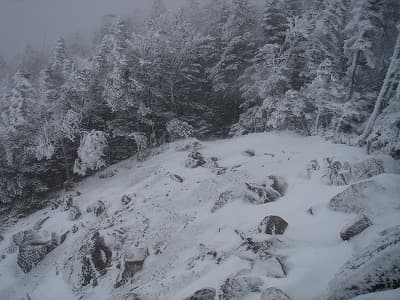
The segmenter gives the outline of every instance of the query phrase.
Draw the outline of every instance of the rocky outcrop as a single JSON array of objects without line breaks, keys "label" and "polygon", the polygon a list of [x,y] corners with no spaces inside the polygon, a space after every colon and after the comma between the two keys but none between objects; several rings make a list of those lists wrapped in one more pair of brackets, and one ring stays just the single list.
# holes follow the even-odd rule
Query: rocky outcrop
[{"label": "rocky outcrop", "polygon": [[263,284],[263,281],[259,277],[249,276],[235,276],[227,279],[221,287],[221,300],[234,300],[232,299],[238,300],[243,298],[250,293],[256,292],[260,292],[260,288]]},{"label": "rocky outcrop", "polygon": [[284,292],[280,289],[273,287],[271,287],[262,292],[260,299],[261,300],[291,300],[291,298]]},{"label": "rocky outcrop", "polygon": [[144,263],[149,254],[148,249],[144,248],[134,248],[127,251],[124,256],[123,266],[123,270],[122,274],[120,278],[115,285],[116,289],[124,284],[130,279],[134,277],[136,273],[143,269]]},{"label": "rocky outcrop", "polygon": [[341,230],[340,235],[341,238],[346,241],[349,240],[355,236],[359,234],[370,226],[372,225],[372,223],[369,218],[365,215],[361,215],[359,216],[353,220]]},{"label": "rocky outcrop", "polygon": [[332,300],[344,300],[351,299],[356,296],[400,287],[400,226],[396,226],[380,232],[376,239],[372,240],[372,242],[359,253],[354,256],[343,266],[339,272],[329,284],[330,288],[329,294],[325,299]]},{"label": "rocky outcrop", "polygon": [[216,298],[216,290],[213,288],[205,288],[195,292],[192,296],[185,299],[186,300],[215,300]]},{"label": "rocky outcrop", "polygon": [[202,166],[206,164],[206,161],[204,157],[200,152],[194,151],[188,155],[188,157],[185,162],[185,167],[190,168],[196,168]]},{"label": "rocky outcrop", "polygon": [[275,235],[282,235],[285,231],[288,225],[288,223],[282,218],[278,216],[272,216],[267,216],[260,224],[258,228],[259,231],[263,233]]}]

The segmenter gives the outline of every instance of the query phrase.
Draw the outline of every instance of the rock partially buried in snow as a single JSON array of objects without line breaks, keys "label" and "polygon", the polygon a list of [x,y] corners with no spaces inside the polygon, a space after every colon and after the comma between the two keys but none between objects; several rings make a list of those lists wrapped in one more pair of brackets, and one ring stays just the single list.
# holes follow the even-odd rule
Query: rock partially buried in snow
[{"label": "rock partially buried in snow", "polygon": [[379,233],[377,238],[373,239],[370,244],[346,262],[339,272],[329,284],[330,288],[329,293],[324,299],[333,300],[351,299],[356,296],[391,289],[400,288],[400,226],[396,226],[387,229]]},{"label": "rock partially buried in snow", "polygon": [[69,209],[69,214],[68,218],[73,221],[79,219],[79,218],[81,215],[81,213],[78,207],[74,205]]},{"label": "rock partially buried in snow", "polygon": [[267,182],[267,186],[269,186],[280,194],[280,196],[284,196],[288,187],[288,185],[284,178],[279,176],[271,175],[272,176],[268,176]]},{"label": "rock partially buried in snow", "polygon": [[260,224],[258,228],[259,231],[263,233],[274,235],[283,235],[288,225],[288,223],[282,218],[281,217],[272,215],[273,216],[267,216]]},{"label": "rock partially buried in snow", "polygon": [[262,204],[266,203],[273,202],[279,199],[282,196],[277,191],[270,187],[264,186],[266,185],[259,185],[247,183],[245,183],[245,199],[251,202],[251,203]]},{"label": "rock partially buried in snow", "polygon": [[149,254],[147,249],[145,248],[134,248],[126,252],[124,259],[124,267],[123,278],[131,278],[138,272],[143,269],[144,264],[145,260]]},{"label": "rock partially buried in snow", "polygon": [[127,205],[132,201],[132,198],[131,197],[127,195],[123,195],[121,199],[122,204],[126,206]]},{"label": "rock partially buried in snow", "polygon": [[217,210],[220,209],[230,202],[234,199],[234,196],[232,191],[228,191],[221,193],[219,197],[216,201],[214,205],[211,209],[211,213],[213,213]]},{"label": "rock partially buried in snow", "polygon": [[363,214],[359,216],[354,220],[343,228],[340,233],[340,237],[345,241],[349,240],[355,236],[359,234],[372,225],[372,223],[368,217]]},{"label": "rock partially buried in snow", "polygon": [[271,287],[262,292],[260,299],[261,300],[291,300],[291,298],[284,292],[280,289],[273,287]]},{"label": "rock partially buried in snow", "polygon": [[259,277],[249,276],[235,276],[227,279],[221,287],[222,297],[219,299],[224,300],[243,299],[247,295],[254,292],[260,292],[260,288],[263,284],[263,281]]},{"label": "rock partially buried in snow", "polygon": [[187,159],[185,162],[185,167],[190,168],[196,168],[202,166],[206,164],[206,160],[205,159],[201,153],[196,151],[194,151],[189,154]]},{"label": "rock partially buried in snow", "polygon": [[176,174],[171,174],[170,177],[173,181],[175,181],[179,183],[182,183],[184,181],[182,177]]},{"label": "rock partially buried in snow", "polygon": [[213,288],[205,288],[195,292],[192,296],[185,299],[186,300],[215,300],[216,296],[216,290]]},{"label": "rock partially buried in snow", "polygon": [[95,204],[90,206],[87,208],[87,212],[93,212],[96,216],[100,216],[106,209],[105,205],[103,201],[100,200],[95,203]]},{"label": "rock partially buried in snow", "polygon": [[286,276],[286,272],[283,264],[279,258],[277,257],[271,257],[263,262],[263,267],[265,268],[267,277],[280,278],[285,278]]}]

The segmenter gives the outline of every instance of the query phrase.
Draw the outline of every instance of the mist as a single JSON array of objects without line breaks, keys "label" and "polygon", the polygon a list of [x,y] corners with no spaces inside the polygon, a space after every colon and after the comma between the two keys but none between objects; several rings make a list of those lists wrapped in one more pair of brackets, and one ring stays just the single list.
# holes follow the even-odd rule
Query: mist
[{"label": "mist", "polygon": [[[84,37],[90,38],[93,32],[100,22],[101,16],[108,14],[117,14],[126,17],[143,16],[147,14],[151,5],[152,1],[140,0],[0,0],[0,56],[2,56],[7,60],[14,58],[28,43],[36,49],[43,51],[50,46],[59,35],[66,36],[79,32]],[[185,0],[167,0],[166,3],[170,8],[174,8]]]}]

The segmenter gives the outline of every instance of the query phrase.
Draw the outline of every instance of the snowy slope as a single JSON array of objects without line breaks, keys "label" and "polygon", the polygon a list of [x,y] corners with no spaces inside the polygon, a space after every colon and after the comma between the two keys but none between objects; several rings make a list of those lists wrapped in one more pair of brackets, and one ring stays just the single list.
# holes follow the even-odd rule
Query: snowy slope
[{"label": "snowy slope", "polygon": [[[322,299],[332,279],[346,261],[369,239],[368,235],[394,225],[400,225],[400,210],[392,209],[400,192],[398,175],[383,174],[377,177],[394,188],[381,199],[391,198],[391,205],[382,204],[378,213],[373,216],[373,226],[349,242],[341,241],[339,231],[356,215],[330,210],[327,205],[332,197],[345,189],[345,187],[328,185],[321,181],[322,170],[308,178],[305,167],[312,160],[322,161],[326,156],[354,163],[368,158],[363,149],[341,145],[335,145],[315,137],[304,138],[286,133],[248,135],[239,138],[202,143],[200,151],[206,158],[217,157],[219,166],[227,169],[218,176],[218,170],[211,164],[196,168],[186,168],[184,163],[190,151],[177,151],[176,147],[188,142],[178,142],[164,146],[159,152],[144,162],[131,159],[110,167],[100,174],[115,174],[111,177],[95,175],[85,180],[74,189],[81,194],[75,198],[83,216],[75,221],[69,220],[67,211],[46,209],[20,221],[3,233],[4,239],[0,244],[0,254],[5,253],[12,234],[31,228],[43,217],[50,217],[42,226],[41,232],[56,232],[59,236],[76,225],[79,229],[75,234],[69,233],[65,242],[52,251],[29,274],[24,274],[16,264],[17,254],[6,254],[0,262],[0,300],[19,299],[29,294],[31,300],[76,299],[122,299],[122,295],[133,291],[144,299],[182,300],[203,287],[219,288],[228,277],[241,272],[262,279],[263,288],[274,286],[282,289],[294,300]],[[267,215],[278,215],[290,224],[272,251],[284,259],[287,276],[283,278],[266,277],[266,268],[251,262],[240,250],[244,237],[267,239],[268,235],[257,232],[258,225]],[[77,260],[79,249],[93,230],[98,230],[113,251],[113,262],[106,275],[99,277],[97,287],[79,287]],[[287,193],[275,202],[256,204],[245,201],[243,196],[245,183],[263,184],[269,175],[281,176],[288,182]],[[148,248],[149,254],[142,270],[136,274],[133,281],[118,288],[114,288],[120,270],[116,267],[122,252],[135,247]],[[221,193],[230,191],[234,199],[211,214],[211,209]],[[86,210],[100,200],[105,203],[106,212],[98,217]],[[125,233],[122,246],[115,241],[119,228]],[[246,294],[242,299],[260,299],[260,292]],[[120,200],[125,194],[132,198],[131,204],[123,205]],[[254,156],[243,154],[248,148],[256,151]],[[175,181],[170,177],[176,173],[184,182]],[[400,300],[400,290],[394,290],[388,297],[396,294]],[[314,215],[307,212],[312,207]],[[390,169],[395,170],[392,162]]]}]

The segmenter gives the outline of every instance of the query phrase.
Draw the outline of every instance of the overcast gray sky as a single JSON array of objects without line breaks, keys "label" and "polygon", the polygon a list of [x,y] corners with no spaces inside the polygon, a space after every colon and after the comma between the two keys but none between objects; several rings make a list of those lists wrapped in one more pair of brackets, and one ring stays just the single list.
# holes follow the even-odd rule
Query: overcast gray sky
[{"label": "overcast gray sky", "polygon": [[[92,31],[99,22],[101,16],[110,13],[119,14],[124,16],[137,14],[139,10],[145,13],[153,0],[0,0],[0,54],[9,59],[22,50],[27,43],[31,43],[35,48],[40,48],[51,43],[60,35],[67,35],[76,32],[88,33]],[[165,2],[172,6],[185,0],[166,0]]]}]

